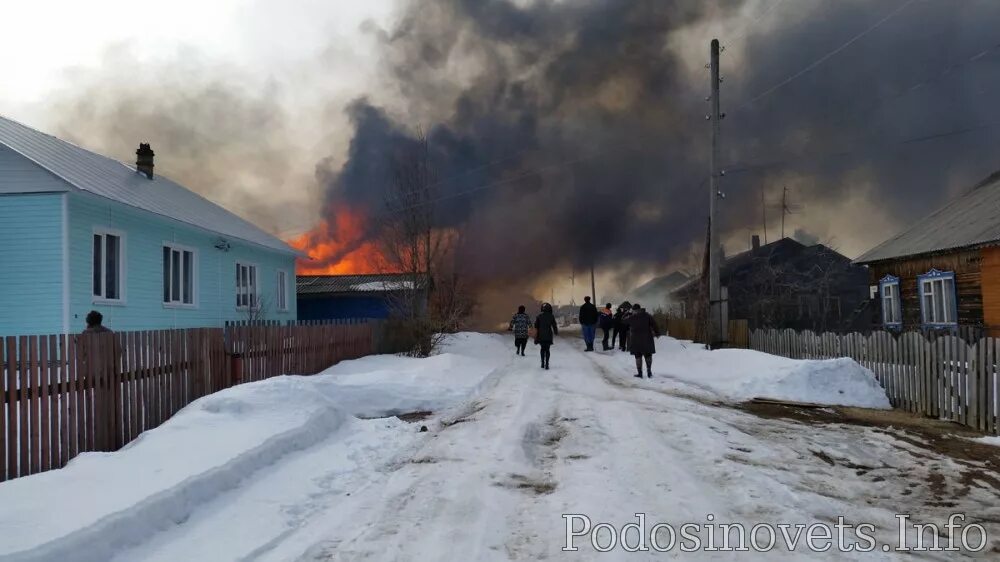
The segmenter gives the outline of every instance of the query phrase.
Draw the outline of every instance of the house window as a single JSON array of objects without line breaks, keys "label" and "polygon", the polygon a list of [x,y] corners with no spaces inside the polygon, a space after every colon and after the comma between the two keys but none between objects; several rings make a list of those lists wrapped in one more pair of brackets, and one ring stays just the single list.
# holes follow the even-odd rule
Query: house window
[{"label": "house window", "polygon": [[286,272],[282,270],[277,270],[276,297],[276,306],[279,311],[287,311],[288,309],[287,297],[288,277]]},{"label": "house window", "polygon": [[163,293],[163,303],[171,305],[195,305],[195,273],[196,265],[195,254],[193,250],[177,246],[165,244],[162,249]]},{"label": "house window", "polygon": [[882,312],[883,324],[887,326],[894,327],[901,326],[902,321],[901,316],[901,310],[899,286],[899,278],[889,275],[880,280],[880,291],[882,303]]},{"label": "house window", "polygon": [[259,306],[257,286],[257,268],[255,265],[245,264],[236,262],[236,304],[237,308],[244,308],[255,309]]},{"label": "house window", "polygon": [[123,300],[123,237],[120,232],[95,230],[93,236],[92,293],[95,300],[119,302]]},{"label": "house window", "polygon": [[957,307],[954,276],[954,272],[943,272],[933,269],[926,274],[918,277],[918,281],[921,298],[921,308],[924,325],[957,325]]}]

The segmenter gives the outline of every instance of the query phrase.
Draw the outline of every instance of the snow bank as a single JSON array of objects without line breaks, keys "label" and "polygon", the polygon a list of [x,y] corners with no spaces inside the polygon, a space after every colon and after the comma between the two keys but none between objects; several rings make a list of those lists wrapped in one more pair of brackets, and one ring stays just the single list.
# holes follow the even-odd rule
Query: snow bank
[{"label": "snow bank", "polygon": [[[891,408],[884,391],[871,372],[850,358],[823,360],[794,360],[751,350],[731,349],[708,351],[699,345],[662,336],[657,341],[657,353],[654,357],[654,383],[658,374],[702,388],[734,401],[743,401],[758,397],[823,404],[885,409]],[[634,369],[632,356],[619,355]]]},{"label": "snow bank", "polygon": [[199,504],[204,503],[290,452],[309,447],[336,431],[346,418],[332,402],[299,377],[279,377],[266,381],[239,386],[195,401],[162,426],[149,432],[116,453],[83,453],[65,468],[14,480],[0,485],[0,558],[19,560],[106,560],[122,547],[140,542],[153,533],[185,520]]},{"label": "snow bank", "polygon": [[994,436],[985,436],[987,437],[970,438],[966,438],[968,439],[982,444],[1000,447],[1000,437]]},{"label": "snow bank", "polygon": [[161,426],[147,432],[120,451],[112,453],[83,453],[62,469],[0,483],[0,560],[106,560],[126,547],[138,545],[156,533],[185,522],[200,505],[210,501],[291,453],[307,449],[343,429],[351,414],[373,417],[417,410],[436,410],[454,405],[478,390],[491,371],[512,357],[512,349],[500,335],[459,334],[446,340],[441,354],[427,359],[377,356],[346,362],[312,377],[288,376],[238,386],[195,401]]},{"label": "snow bank", "polygon": [[463,333],[450,336],[444,341],[440,354],[424,359],[383,355],[342,362],[322,372],[313,379],[325,388],[324,392],[343,409],[351,414],[363,417],[382,417],[417,411],[435,411],[448,407],[477,393],[485,378],[513,355],[512,340],[496,334]]}]

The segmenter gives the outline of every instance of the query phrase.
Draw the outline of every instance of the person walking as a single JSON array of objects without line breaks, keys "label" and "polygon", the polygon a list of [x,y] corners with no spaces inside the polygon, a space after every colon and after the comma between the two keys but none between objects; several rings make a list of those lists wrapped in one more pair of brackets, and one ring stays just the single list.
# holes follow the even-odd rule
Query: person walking
[{"label": "person walking", "polygon": [[550,349],[554,341],[554,336],[558,334],[558,327],[550,304],[546,303],[542,307],[542,311],[536,319],[534,324],[535,332],[535,344],[540,346],[541,367],[547,370],[549,369],[551,353]]},{"label": "person walking", "polygon": [[515,340],[515,353],[524,356],[532,321],[530,317],[525,311],[525,306],[520,305],[517,312],[511,319],[508,330],[513,332]]},{"label": "person walking", "polygon": [[605,352],[613,348],[609,344],[609,337],[611,334],[614,324],[614,317],[611,303],[607,303],[605,307],[600,312],[599,325],[603,333],[602,347]]},{"label": "person walking", "polygon": [[615,327],[615,331],[612,342],[612,346],[614,346],[614,339],[617,338],[618,342],[618,346],[621,351],[628,351],[629,325],[629,319],[632,313],[632,305],[627,300],[620,305],[616,315],[617,321]]},{"label": "person walking", "polygon": [[579,320],[582,328],[583,336],[586,346],[585,351],[594,351],[593,345],[596,335],[596,330],[599,318],[597,307],[591,301],[591,297],[587,296],[584,298],[585,302],[580,308],[579,313]]},{"label": "person walking", "polygon": [[652,378],[651,368],[652,362],[652,356],[655,352],[655,338],[659,336],[660,332],[654,318],[649,314],[638,304],[634,304],[628,321],[629,327],[629,340],[630,350],[635,358],[637,372],[635,376],[639,378],[643,377],[642,365],[644,360],[646,367],[647,378]]}]

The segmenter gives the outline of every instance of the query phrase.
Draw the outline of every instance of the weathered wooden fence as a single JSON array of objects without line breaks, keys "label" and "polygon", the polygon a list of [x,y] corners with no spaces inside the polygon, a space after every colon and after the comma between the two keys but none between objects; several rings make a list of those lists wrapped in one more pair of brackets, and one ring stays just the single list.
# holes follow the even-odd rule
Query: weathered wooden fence
[{"label": "weathered wooden fence", "polygon": [[155,428],[193,400],[242,382],[255,381],[282,374],[314,374],[341,360],[364,356],[373,352],[372,324],[296,326],[249,326],[76,335],[11,336],[0,340],[0,481],[62,467],[82,451],[116,451],[147,429]]},{"label": "weathered wooden fence", "polygon": [[950,420],[990,434],[997,434],[998,362],[1000,358],[1000,338],[981,338],[971,343],[959,337],[948,335],[927,336],[918,332],[909,332],[896,336],[888,332],[874,332],[870,335],[799,332],[791,330],[755,330],[750,335],[750,349],[797,359],[822,359],[848,356],[872,371],[885,390],[891,404],[895,407],[937,418]]},{"label": "weathered wooden fence", "polygon": [[[677,339],[698,341],[696,324],[694,319],[673,318],[667,318],[667,334]],[[750,333],[747,320],[743,319],[731,319],[728,324],[729,346],[737,348],[747,348],[749,344],[749,335]]]}]

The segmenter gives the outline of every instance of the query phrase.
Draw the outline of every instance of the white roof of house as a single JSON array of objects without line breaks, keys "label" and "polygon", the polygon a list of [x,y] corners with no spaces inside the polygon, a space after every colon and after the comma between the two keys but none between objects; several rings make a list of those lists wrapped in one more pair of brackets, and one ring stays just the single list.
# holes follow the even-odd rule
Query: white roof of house
[{"label": "white roof of house", "polygon": [[[152,180],[137,172],[134,166],[106,157],[0,116],[0,144],[10,148],[66,182],[66,191],[78,190],[113,200],[123,204],[177,220],[227,237],[231,237],[279,251],[300,254],[283,241],[227,210],[163,176],[155,175]],[[0,181],[0,193],[18,193],[19,186]]]},{"label": "white roof of house", "polygon": [[854,261],[858,263],[868,263],[922,254],[997,244],[1000,240],[1000,173],[996,173],[976,185],[972,190],[948,203],[943,207],[923,218],[910,224],[909,228],[865,253]]}]

